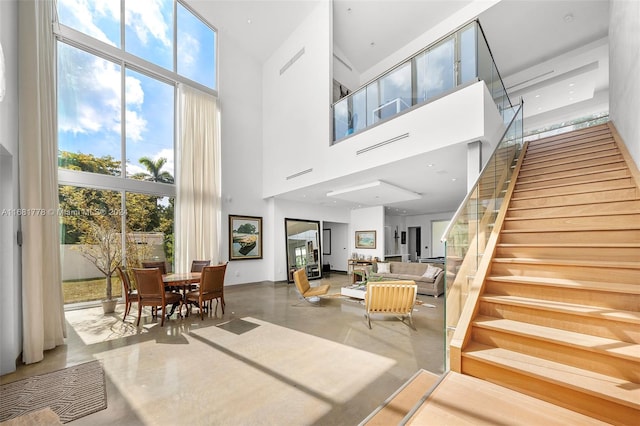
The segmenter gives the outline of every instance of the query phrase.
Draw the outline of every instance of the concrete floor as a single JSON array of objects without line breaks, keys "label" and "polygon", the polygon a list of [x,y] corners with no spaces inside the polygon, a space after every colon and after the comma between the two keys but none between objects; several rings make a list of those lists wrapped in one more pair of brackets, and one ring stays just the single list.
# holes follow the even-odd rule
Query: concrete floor
[{"label": "concrete floor", "polygon": [[67,344],[47,352],[42,362],[18,368],[16,372],[0,377],[1,384],[97,359],[101,360],[105,371],[108,408],[72,422],[81,425],[230,424],[356,425],[421,368],[440,375],[444,370],[444,299],[418,295],[422,305],[417,305],[414,314],[415,331],[394,317],[374,317],[370,331],[366,324],[363,305],[356,300],[336,296],[351,277],[333,272],[330,277],[310,283],[331,283],[330,297],[323,298],[319,308],[300,301],[294,284],[268,282],[225,287],[226,313],[208,314],[202,322],[196,308],[188,318],[173,317],[162,326],[146,312],[139,328],[135,328],[136,310],[122,322],[122,305],[114,316],[105,316],[96,310],[68,311]]}]

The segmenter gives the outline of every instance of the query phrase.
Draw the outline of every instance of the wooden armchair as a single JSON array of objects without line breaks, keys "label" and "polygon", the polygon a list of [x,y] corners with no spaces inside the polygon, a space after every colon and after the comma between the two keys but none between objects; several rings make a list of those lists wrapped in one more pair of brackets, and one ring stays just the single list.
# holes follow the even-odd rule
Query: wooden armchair
[{"label": "wooden armchair", "polygon": [[210,266],[210,260],[193,260],[191,266],[191,272],[202,272],[203,268],[207,266]]},{"label": "wooden armchair", "polygon": [[188,292],[185,297],[185,303],[197,302],[200,310],[201,319],[204,319],[204,302],[216,300],[216,312],[217,314],[218,298],[220,302],[223,315],[224,313],[225,304],[224,297],[224,281],[227,264],[225,264],[214,266],[207,266],[202,269],[202,273],[199,288],[195,290]]},{"label": "wooden armchair", "polygon": [[167,272],[166,263],[163,261],[143,261],[141,262],[142,268],[159,268],[161,272],[161,275],[165,275]]},{"label": "wooden armchair", "polygon": [[328,293],[330,286],[329,284],[326,284],[315,287],[311,287],[308,280],[306,273],[305,268],[297,269],[293,274],[294,282],[300,294],[305,301],[312,303],[308,298],[318,296],[324,295]]},{"label": "wooden armchair", "polygon": [[380,282],[368,282],[365,298],[365,306],[366,312],[365,316],[368,321],[368,326],[371,330],[371,314],[385,314],[399,316],[404,320],[408,316],[410,325],[415,330],[412,319],[412,312],[415,304],[417,291],[417,284],[413,281],[382,281]]},{"label": "wooden armchair", "polygon": [[182,296],[178,293],[170,292],[166,292],[163,281],[161,272],[159,268],[145,269],[133,268],[138,288],[138,319],[136,325],[139,326],[143,306],[150,306],[154,308],[158,306],[162,307],[162,314],[161,327],[164,323],[166,305],[182,304]]},{"label": "wooden armchair", "polygon": [[133,302],[138,302],[138,295],[137,291],[132,288],[130,281],[128,272],[124,269],[118,265],[117,272],[122,282],[123,286],[123,295],[125,299],[125,311],[123,315],[123,323],[126,317],[129,313]]}]

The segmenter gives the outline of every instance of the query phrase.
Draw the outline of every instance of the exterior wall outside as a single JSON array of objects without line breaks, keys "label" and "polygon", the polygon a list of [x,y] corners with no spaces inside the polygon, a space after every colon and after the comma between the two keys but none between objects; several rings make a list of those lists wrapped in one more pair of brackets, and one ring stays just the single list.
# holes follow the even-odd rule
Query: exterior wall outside
[{"label": "exterior wall outside", "polygon": [[[0,1],[0,40],[5,60],[6,90],[4,98],[0,104],[0,204],[0,210],[19,208],[18,167],[18,45],[18,4],[16,0]],[[0,305],[0,375],[15,371],[16,361],[20,354],[22,346],[22,326],[20,252],[16,239],[16,235],[19,228],[19,217],[2,215],[0,219],[0,244],[3,254],[0,258],[0,290],[3,296]]]},{"label": "exterior wall outside", "polygon": [[609,27],[610,83],[610,118],[616,127],[635,161],[636,165],[640,168],[640,120],[638,120],[638,111],[640,111],[640,61],[640,17],[640,2],[633,0],[611,0],[610,5]]}]

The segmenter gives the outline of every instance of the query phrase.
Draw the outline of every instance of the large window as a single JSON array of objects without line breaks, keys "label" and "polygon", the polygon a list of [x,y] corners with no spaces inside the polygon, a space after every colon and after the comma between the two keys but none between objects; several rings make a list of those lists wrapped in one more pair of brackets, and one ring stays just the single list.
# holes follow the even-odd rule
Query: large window
[{"label": "large window", "polygon": [[60,219],[61,225],[63,287],[66,303],[104,299],[106,295],[121,296],[121,285],[114,272],[117,265],[136,267],[145,259],[164,260],[171,271],[173,262],[175,179],[174,160],[175,155],[176,91],[179,82],[216,95],[216,30],[177,0],[80,1],[76,0],[57,0],[59,25],[53,27],[57,37],[58,146]]}]

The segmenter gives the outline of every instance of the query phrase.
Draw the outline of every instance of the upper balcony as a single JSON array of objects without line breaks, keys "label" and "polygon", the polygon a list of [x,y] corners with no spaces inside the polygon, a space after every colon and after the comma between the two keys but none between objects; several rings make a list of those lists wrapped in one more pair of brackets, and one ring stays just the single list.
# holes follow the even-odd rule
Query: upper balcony
[{"label": "upper balcony", "polygon": [[474,21],[443,37],[372,81],[366,84],[333,104],[333,144],[342,141],[357,133],[362,132],[409,111],[446,95],[465,85],[481,80],[485,82],[500,112],[512,106],[479,22]]}]

